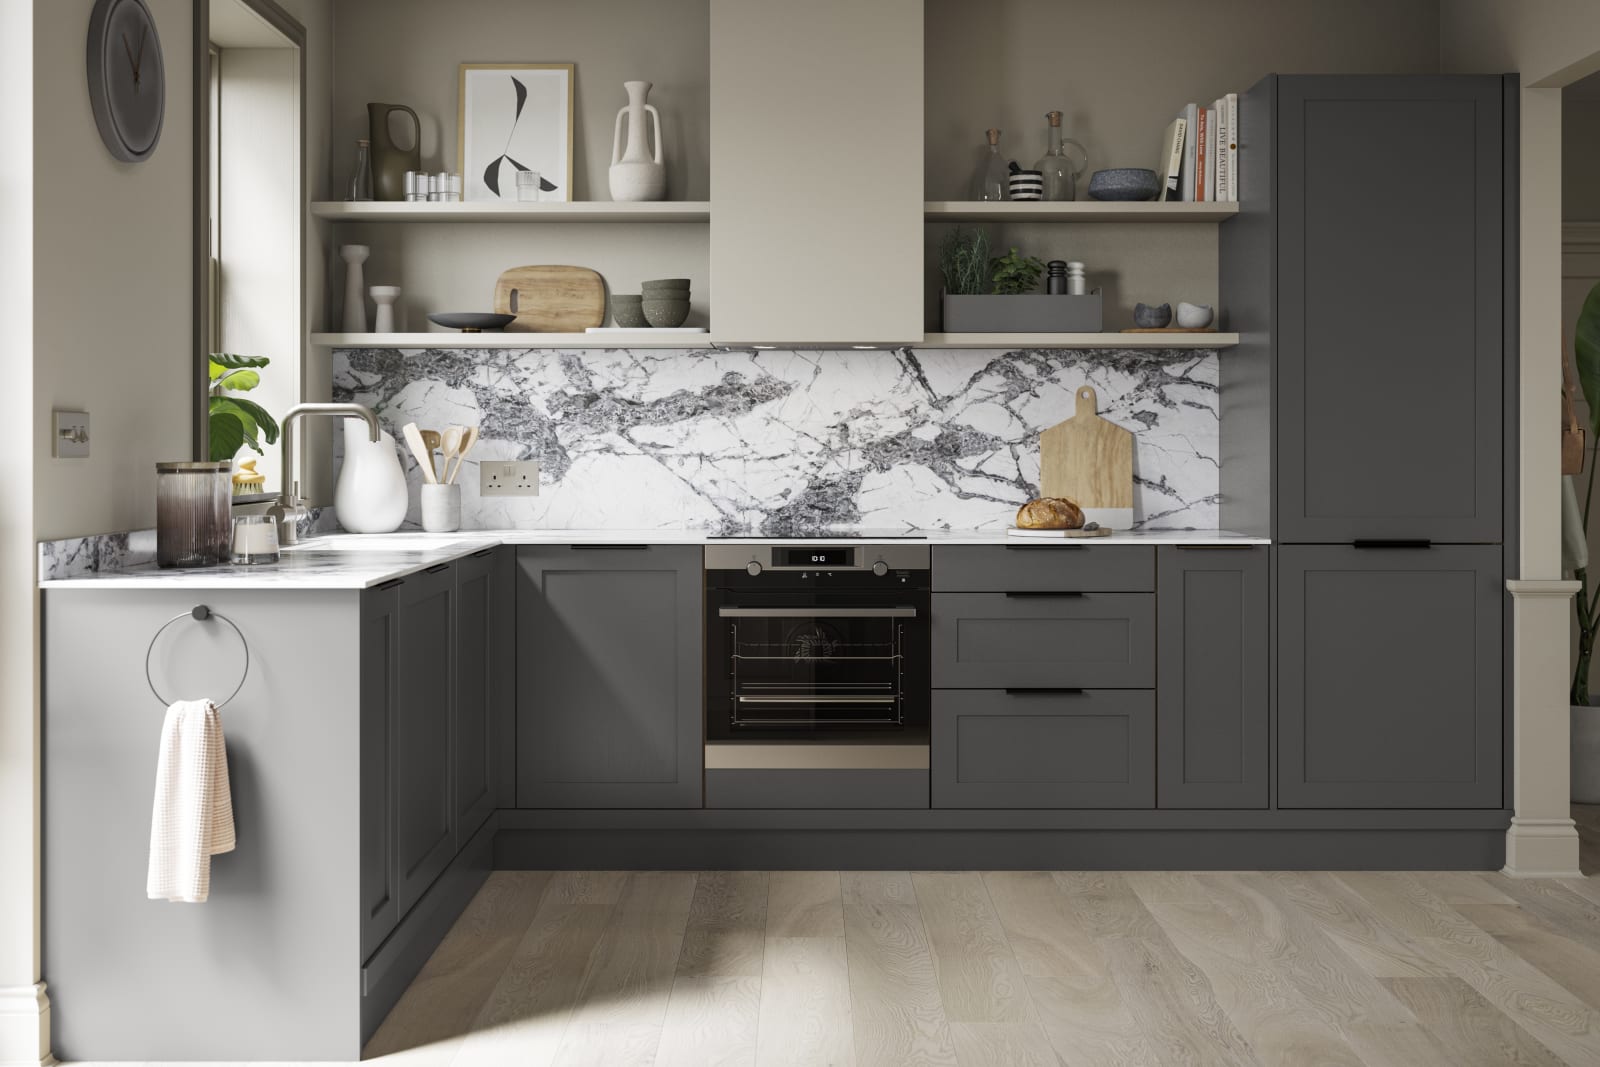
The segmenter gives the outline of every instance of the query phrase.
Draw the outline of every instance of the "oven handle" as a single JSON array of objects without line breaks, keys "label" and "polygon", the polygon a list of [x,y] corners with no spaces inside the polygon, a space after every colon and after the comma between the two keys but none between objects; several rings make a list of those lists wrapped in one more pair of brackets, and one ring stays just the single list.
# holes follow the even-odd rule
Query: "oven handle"
[{"label": "oven handle", "polygon": [[769,608],[734,607],[723,606],[718,608],[718,616],[724,617],[777,618],[909,618],[918,616],[918,609],[912,606],[879,608],[840,607],[836,608],[777,607]]},{"label": "oven handle", "polygon": [[737,698],[740,703],[765,704],[889,704],[897,702],[899,698],[895,696],[856,696],[834,695],[758,697],[741,695]]}]

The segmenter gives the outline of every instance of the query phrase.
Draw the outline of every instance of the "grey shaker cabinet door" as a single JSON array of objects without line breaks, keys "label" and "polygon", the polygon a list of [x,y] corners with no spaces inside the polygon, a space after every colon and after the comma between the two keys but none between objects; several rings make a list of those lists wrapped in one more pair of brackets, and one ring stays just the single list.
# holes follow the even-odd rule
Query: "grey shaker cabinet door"
[{"label": "grey shaker cabinet door", "polygon": [[699,546],[536,546],[518,551],[517,802],[523,808],[688,808],[701,806],[703,753],[702,643],[703,559]]},{"label": "grey shaker cabinet door", "polygon": [[933,695],[931,743],[931,798],[933,808],[1151,808],[1155,801],[1154,698],[1150,691],[1060,690],[1009,691],[997,690],[936,690]]},{"label": "grey shaker cabinet door", "polygon": [[1501,539],[1503,238],[1502,83],[1498,76],[1356,77],[1281,77],[1278,108],[1278,411],[1277,536],[1280,542],[1331,543],[1365,539],[1424,539],[1439,542],[1496,542]]},{"label": "grey shaker cabinet door", "polygon": [[937,593],[932,596],[933,685],[937,688],[1003,688],[1007,687],[1150,688],[1155,682],[1155,597],[1146,593],[1038,594]]},{"label": "grey shaker cabinet door", "polygon": [[1266,808],[1269,802],[1269,664],[1270,646],[1269,550],[1266,546],[1191,549],[1165,545],[1158,549],[1158,588],[1157,745],[1158,805],[1163,808]]},{"label": "grey shaker cabinet door", "polygon": [[398,598],[397,588],[370,589],[362,594],[359,645],[360,739],[359,806],[360,843],[361,959],[366,961],[399,922],[397,890],[398,867],[394,845],[392,753],[394,701],[397,682],[395,657],[397,632]]},{"label": "grey shaker cabinet door", "polygon": [[1278,803],[1285,808],[1499,808],[1502,803],[1502,560],[1499,546],[1437,546],[1426,549],[1365,549],[1342,546],[1284,546],[1279,549]]},{"label": "grey shaker cabinet door", "polygon": [[514,771],[514,558],[510,549],[488,549],[456,562],[456,701],[453,742],[455,757],[454,783],[457,845],[464,844],[497,807],[510,806]]},{"label": "grey shaker cabinet door", "polygon": [[398,865],[398,904],[402,918],[451,861],[456,851],[452,742],[453,692],[451,665],[454,649],[454,575],[451,565],[444,564],[406,578],[397,589],[399,601],[396,650],[397,678],[394,725],[396,846]]},{"label": "grey shaker cabinet door", "polygon": [[931,553],[933,591],[990,593],[1023,592],[1151,592],[1155,587],[1155,549],[1145,546],[1096,546],[1064,540],[1016,538],[1017,544],[933,546]]}]

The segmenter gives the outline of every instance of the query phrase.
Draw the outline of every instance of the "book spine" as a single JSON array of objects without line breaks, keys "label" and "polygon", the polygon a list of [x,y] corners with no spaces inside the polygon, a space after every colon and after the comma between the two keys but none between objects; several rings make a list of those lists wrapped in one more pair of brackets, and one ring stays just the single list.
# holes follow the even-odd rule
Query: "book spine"
[{"label": "book spine", "polygon": [[1200,108],[1197,112],[1198,127],[1196,141],[1195,184],[1193,201],[1202,202],[1209,199],[1208,193],[1207,176],[1208,162],[1207,151],[1210,135],[1208,123],[1208,109]]},{"label": "book spine", "polygon": [[1185,107],[1183,114],[1186,126],[1186,134],[1183,154],[1181,192],[1180,200],[1192,202],[1195,198],[1195,187],[1198,133],[1198,115],[1196,105],[1190,104]]},{"label": "book spine", "polygon": [[1226,202],[1229,198],[1228,192],[1231,179],[1227,147],[1231,132],[1228,122],[1225,100],[1219,98],[1215,103],[1217,115],[1217,135],[1215,199],[1219,202]]},{"label": "book spine", "polygon": [[1206,193],[1205,200],[1209,202],[1217,201],[1216,160],[1218,139],[1217,134],[1217,114],[1214,107],[1207,109],[1206,167],[1205,172]]},{"label": "book spine", "polygon": [[1228,115],[1229,143],[1227,149],[1229,161],[1229,174],[1230,178],[1229,197],[1230,202],[1239,202],[1239,180],[1240,176],[1238,154],[1239,130],[1238,97],[1237,93],[1228,93],[1224,99]]},{"label": "book spine", "polygon": [[1163,162],[1164,168],[1164,178],[1162,191],[1159,199],[1165,201],[1172,196],[1181,195],[1181,178],[1186,129],[1186,120],[1181,117],[1174,119],[1169,129],[1166,158]]}]

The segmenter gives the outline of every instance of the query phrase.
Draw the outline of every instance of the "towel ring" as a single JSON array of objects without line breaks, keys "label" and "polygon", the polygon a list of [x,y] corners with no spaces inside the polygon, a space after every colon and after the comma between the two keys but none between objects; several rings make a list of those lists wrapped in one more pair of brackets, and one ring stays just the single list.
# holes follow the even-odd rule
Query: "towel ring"
[{"label": "towel ring", "polygon": [[175,623],[191,618],[199,622],[214,618],[222,621],[232,628],[239,638],[245,657],[244,670],[238,685],[228,697],[214,706],[220,709],[238,695],[248,677],[250,658],[248,643],[237,625],[225,616],[215,612],[205,605],[201,604],[168,620],[154,635],[147,650],[145,665],[147,684],[158,701],[164,706],[169,706],[172,702],[165,699],[156,688],[151,676],[150,659],[156,643],[164,632]]}]

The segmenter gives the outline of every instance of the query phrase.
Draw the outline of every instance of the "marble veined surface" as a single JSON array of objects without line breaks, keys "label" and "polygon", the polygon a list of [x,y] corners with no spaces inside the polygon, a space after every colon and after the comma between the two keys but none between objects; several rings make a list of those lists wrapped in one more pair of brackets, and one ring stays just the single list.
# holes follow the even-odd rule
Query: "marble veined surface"
[{"label": "marble veined surface", "polygon": [[[1073,415],[1075,390],[1085,383],[1097,388],[1102,416],[1135,432],[1134,528],[1213,529],[1219,524],[1218,357],[1216,351],[1108,349],[969,351],[956,350],[818,351],[462,349],[340,349],[333,354],[334,399],[372,405],[395,434],[409,420],[431,429],[453,424],[480,426],[482,439],[462,474],[464,526],[488,529],[539,528],[698,530],[726,533],[781,533],[840,524],[872,528],[1001,530],[1039,489],[1038,431]],[[531,459],[542,464],[538,498],[480,498],[477,460]],[[407,462],[412,485],[420,483],[419,468]],[[415,490],[408,526],[418,521]]]}]

